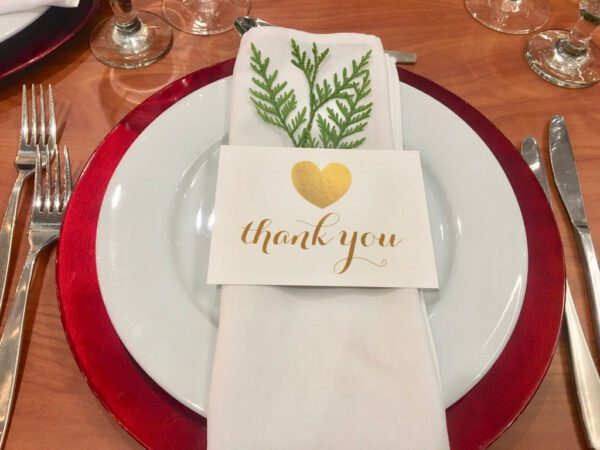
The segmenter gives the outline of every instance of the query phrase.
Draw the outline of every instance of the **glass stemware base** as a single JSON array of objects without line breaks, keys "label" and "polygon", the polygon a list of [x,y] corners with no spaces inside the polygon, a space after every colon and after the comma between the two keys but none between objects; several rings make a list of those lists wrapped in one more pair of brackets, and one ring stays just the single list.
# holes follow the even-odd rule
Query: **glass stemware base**
[{"label": "glass stemware base", "polygon": [[562,30],[547,30],[537,34],[530,40],[525,52],[526,59],[533,71],[545,80],[562,87],[573,88],[581,88],[590,86],[600,81],[600,50],[594,43],[590,42],[587,48],[577,49],[569,44],[569,32]]},{"label": "glass stemware base", "polygon": [[170,50],[173,40],[172,30],[161,18],[154,14],[143,11],[137,11],[137,17],[130,23],[125,25],[117,23],[114,16],[100,22],[94,30],[90,39],[90,47],[96,58],[106,65],[119,68],[135,68],[142,67],[152,64],[163,56]]},{"label": "glass stemware base", "polygon": [[191,34],[206,35],[221,33],[232,29],[234,21],[237,17],[247,15],[250,8],[250,0],[164,0],[162,7],[164,17],[171,25],[180,30]]},{"label": "glass stemware base", "polygon": [[548,0],[465,0],[465,5],[470,14],[478,21],[484,25],[496,31],[512,34],[524,34],[538,30],[544,26],[548,20],[550,15],[550,9]]}]

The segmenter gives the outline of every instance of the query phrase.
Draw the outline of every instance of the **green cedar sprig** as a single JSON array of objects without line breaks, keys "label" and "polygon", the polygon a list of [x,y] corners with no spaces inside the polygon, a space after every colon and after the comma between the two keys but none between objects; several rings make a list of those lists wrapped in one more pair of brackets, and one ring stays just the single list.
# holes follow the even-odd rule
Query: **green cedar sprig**
[{"label": "green cedar sprig", "polygon": [[[285,131],[295,147],[356,148],[364,143],[365,137],[347,140],[365,130],[372,111],[373,103],[364,101],[371,92],[371,81],[368,67],[371,54],[370,50],[357,61],[353,60],[350,68],[343,68],[341,74],[334,74],[332,81],[324,80],[317,82],[317,78],[320,67],[329,54],[329,48],[321,52],[313,42],[310,55],[305,51],[292,38],[291,43],[292,64],[304,73],[309,89],[309,110],[305,107],[296,112],[298,103],[295,91],[287,88],[288,82],[277,83],[278,71],[269,72],[270,58],[263,58],[261,51],[251,44],[251,67],[257,76],[252,78],[255,88],[250,88],[250,98],[258,115],[266,122]],[[319,131],[318,139],[312,136],[312,128],[315,120]],[[326,115],[319,113],[324,107]]]}]

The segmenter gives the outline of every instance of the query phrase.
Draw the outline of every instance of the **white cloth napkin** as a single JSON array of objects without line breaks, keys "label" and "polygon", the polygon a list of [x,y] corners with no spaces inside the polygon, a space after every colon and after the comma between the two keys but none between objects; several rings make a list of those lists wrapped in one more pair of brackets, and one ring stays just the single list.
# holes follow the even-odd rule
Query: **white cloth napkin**
[{"label": "white cloth napkin", "polygon": [[[416,289],[316,288],[227,285],[222,287],[220,319],[208,408],[208,450],[348,450],[445,449],[449,448],[439,374],[424,304]],[[370,69],[373,89],[369,100],[375,104],[366,131],[364,148],[375,149],[401,148],[400,93],[394,64],[384,53],[380,40],[376,37],[356,34],[317,35],[279,28],[262,28],[250,31],[243,36],[234,71],[231,109],[230,144],[242,145],[291,146],[287,136],[276,128],[261,121],[254,111],[248,95],[254,75],[250,68],[250,43],[254,42],[279,72],[297,90],[300,107],[307,103],[308,88],[301,72],[290,63],[290,37],[308,51],[315,41],[320,49],[329,48],[330,54],[323,67],[322,75],[328,77],[372,49]]]},{"label": "white cloth napkin", "polygon": [[0,0],[0,14],[22,11],[43,6],[54,6],[74,8],[78,6],[80,0]]}]

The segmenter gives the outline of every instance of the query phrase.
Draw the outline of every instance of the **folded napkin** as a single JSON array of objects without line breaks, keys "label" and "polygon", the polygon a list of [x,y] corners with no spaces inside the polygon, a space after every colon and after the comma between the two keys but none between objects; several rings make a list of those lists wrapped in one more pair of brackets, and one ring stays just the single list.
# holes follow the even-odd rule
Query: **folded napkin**
[{"label": "folded napkin", "polygon": [[74,8],[78,6],[80,0],[0,0],[0,14],[8,13],[26,10],[44,6],[53,6]]},{"label": "folded napkin", "polygon": [[[416,289],[318,288],[232,285],[224,285],[221,291],[220,319],[208,406],[208,449],[213,450],[345,450],[445,449],[449,448],[439,374],[424,304]],[[249,89],[254,87],[251,59],[257,50],[270,59],[270,70],[277,69],[280,77],[296,89],[300,109],[308,104],[308,87],[303,73],[290,62],[291,38],[310,55],[313,42],[321,49],[330,48],[317,76],[328,79],[371,50],[369,65],[372,91],[368,96],[374,107],[368,125],[362,135],[366,139],[361,148],[378,149],[401,148],[399,88],[394,64],[384,53],[380,40],[372,36],[353,34],[316,35],[278,28],[259,28],[244,34],[234,70],[231,104],[230,144],[242,145],[292,146],[287,133],[260,119],[249,97]]]}]

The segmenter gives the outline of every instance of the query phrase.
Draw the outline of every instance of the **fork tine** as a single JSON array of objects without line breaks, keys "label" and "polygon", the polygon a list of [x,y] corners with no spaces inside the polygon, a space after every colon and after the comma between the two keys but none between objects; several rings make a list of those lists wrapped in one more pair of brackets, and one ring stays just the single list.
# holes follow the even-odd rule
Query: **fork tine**
[{"label": "fork tine", "polygon": [[41,197],[42,193],[42,172],[41,151],[39,146],[36,146],[36,160],[34,176],[33,210],[41,211],[42,203]]},{"label": "fork tine", "polygon": [[[60,152],[57,151],[52,165],[54,166],[54,180],[53,207],[53,211],[57,212],[61,210],[60,205],[61,207],[60,198],[61,190],[60,186],[61,182],[60,171]],[[51,166],[49,165],[47,170],[51,170]]]},{"label": "fork tine", "polygon": [[64,192],[62,208],[64,209],[67,205],[67,204],[70,199],[72,192],[72,177],[71,164],[70,160],[69,153],[67,146],[65,144],[64,149],[64,181]]},{"label": "fork tine", "polygon": [[40,144],[47,144],[46,132],[45,117],[45,104],[43,87],[40,83],[39,88],[40,92],[39,93],[40,109],[39,132],[39,140]]},{"label": "fork tine", "polygon": [[52,175],[51,165],[50,154],[48,146],[45,146],[46,166],[46,190],[44,196],[44,209],[46,212],[50,212],[52,203],[51,201]]},{"label": "fork tine", "polygon": [[54,156],[54,152],[57,152],[56,141],[57,143],[57,129],[53,96],[52,87],[50,84],[48,87],[48,103],[49,109],[48,132],[48,138],[47,143],[50,148],[51,155]]},{"label": "fork tine", "polygon": [[25,83],[24,83],[22,89],[22,109],[21,122],[20,141],[20,145],[26,145],[28,142],[29,127],[28,118],[27,90]]},{"label": "fork tine", "polygon": [[31,89],[31,98],[32,102],[31,109],[31,127],[30,140],[30,144],[35,145],[38,143],[37,138],[37,124],[36,103],[35,90],[35,86],[36,85],[32,84]]}]

